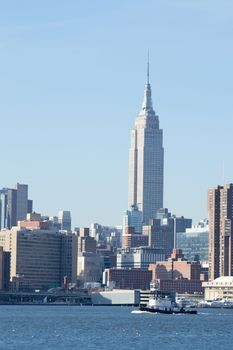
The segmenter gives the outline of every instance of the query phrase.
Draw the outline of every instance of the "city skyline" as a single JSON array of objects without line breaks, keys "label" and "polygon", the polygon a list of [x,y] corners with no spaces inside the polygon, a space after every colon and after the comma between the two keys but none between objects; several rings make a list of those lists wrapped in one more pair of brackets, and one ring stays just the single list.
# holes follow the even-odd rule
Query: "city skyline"
[{"label": "city skyline", "polygon": [[17,183],[28,183],[36,211],[51,215],[57,213],[59,209],[71,210],[74,226],[85,226],[93,222],[108,224],[121,224],[123,213],[127,207],[129,134],[140,106],[145,73],[146,52],[150,49],[151,79],[157,112],[160,116],[161,127],[164,131],[165,165],[164,204],[173,214],[191,217],[195,220],[207,216],[207,189],[218,184],[232,182],[231,148],[229,142],[233,125],[232,116],[232,63],[233,53],[230,43],[233,31],[232,11],[233,5],[226,1],[188,1],[176,0],[172,2],[166,1],[148,1],[144,3],[128,1],[123,4],[109,4],[104,0],[95,8],[81,1],[71,1],[69,7],[51,0],[49,4],[42,0],[39,6],[26,1],[23,9],[16,1],[14,7],[3,3],[0,18],[1,81],[0,94],[1,135],[0,139],[2,171],[0,177],[1,187],[12,187]]},{"label": "city skyline", "polygon": [[[1,347],[5,349],[69,349],[78,347],[86,349],[153,349],[231,349],[233,314],[233,182],[232,141],[233,119],[233,77],[232,73],[233,51],[233,0],[156,0],[94,1],[76,0],[0,1],[0,155],[0,301]],[[176,323],[174,317],[184,315]]]}]

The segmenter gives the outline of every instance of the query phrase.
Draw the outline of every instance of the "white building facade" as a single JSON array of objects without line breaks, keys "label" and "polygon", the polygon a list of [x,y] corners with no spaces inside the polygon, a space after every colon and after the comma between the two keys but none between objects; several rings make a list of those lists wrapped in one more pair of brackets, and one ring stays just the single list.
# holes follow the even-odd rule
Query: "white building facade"
[{"label": "white building facade", "polygon": [[204,289],[205,300],[228,300],[233,301],[233,276],[223,276],[211,281],[207,282],[203,282],[202,285]]},{"label": "white building facade", "polygon": [[149,265],[158,261],[163,261],[165,258],[164,250],[159,248],[141,247],[136,247],[138,248],[133,248],[119,249],[117,253],[117,268],[121,269],[122,268],[133,268],[148,269]]}]

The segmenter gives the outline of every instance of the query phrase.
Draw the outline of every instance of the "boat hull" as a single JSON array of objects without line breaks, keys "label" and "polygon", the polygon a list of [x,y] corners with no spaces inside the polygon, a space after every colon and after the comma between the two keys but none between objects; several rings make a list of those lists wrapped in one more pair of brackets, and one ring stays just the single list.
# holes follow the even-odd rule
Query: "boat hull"
[{"label": "boat hull", "polygon": [[152,313],[169,314],[197,314],[197,312],[196,310],[192,310],[180,309],[179,310],[169,309],[165,310],[156,308],[146,307],[141,306],[140,309],[140,311],[144,311]]}]

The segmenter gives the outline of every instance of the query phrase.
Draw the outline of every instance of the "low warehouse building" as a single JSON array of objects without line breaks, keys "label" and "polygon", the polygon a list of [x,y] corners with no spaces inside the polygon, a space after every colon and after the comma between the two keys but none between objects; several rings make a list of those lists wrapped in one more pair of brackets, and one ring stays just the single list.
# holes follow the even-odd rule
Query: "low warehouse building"
[{"label": "low warehouse building", "polygon": [[138,290],[111,290],[113,291],[108,291],[94,292],[92,295],[92,304],[95,305],[134,305],[136,306],[140,304],[140,291]]}]

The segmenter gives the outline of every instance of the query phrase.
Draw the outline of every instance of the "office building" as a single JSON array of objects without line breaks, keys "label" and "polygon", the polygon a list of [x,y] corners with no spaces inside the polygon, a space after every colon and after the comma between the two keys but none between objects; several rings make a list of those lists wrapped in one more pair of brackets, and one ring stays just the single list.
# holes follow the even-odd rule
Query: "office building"
[{"label": "office building", "polygon": [[115,227],[102,225],[97,223],[92,223],[90,227],[90,236],[94,238],[99,245],[107,247],[117,248],[121,247],[122,226]]},{"label": "office building", "polygon": [[97,240],[98,242],[100,234],[102,230],[102,225],[101,225],[97,223],[92,223],[90,226],[90,236]]},{"label": "office building", "polygon": [[30,230],[37,229],[50,229],[51,227],[51,222],[48,220],[43,220],[41,219],[41,215],[37,213],[28,213],[27,216],[27,220],[23,220],[18,222],[18,227],[22,229],[26,229]]},{"label": "office building", "polygon": [[162,280],[157,280],[157,284],[158,288],[161,292],[168,293],[189,294],[195,294],[195,295],[199,294],[203,295],[203,291],[202,282],[199,280],[177,279],[178,280],[164,280],[160,279]]},{"label": "office building", "polygon": [[179,229],[184,229],[192,226],[192,220],[181,217],[172,216],[170,212],[169,212],[167,208],[160,208],[156,214],[156,218],[150,221],[149,225],[143,227],[143,234],[148,236],[148,243],[151,248],[155,247],[156,248],[163,248],[165,251],[165,255],[167,259],[172,253],[173,249],[175,246],[175,240],[177,227]]},{"label": "office building", "polygon": [[25,220],[27,215],[28,209],[28,185],[24,184],[21,184],[17,183],[17,188],[16,213],[16,221],[19,222],[17,221]]},{"label": "office building", "polygon": [[185,259],[181,249],[174,249],[171,255],[168,259],[168,261],[162,261],[155,264],[150,264],[149,269],[152,273],[152,280],[156,282],[160,290],[164,292],[190,293],[202,293],[201,268],[201,264],[198,262],[190,262]]},{"label": "office building", "polygon": [[84,237],[89,237],[90,235],[90,231],[88,227],[80,227],[78,230],[78,235],[81,237],[86,238]]},{"label": "office building", "polygon": [[60,267],[61,267],[60,278],[61,284],[65,277],[66,278],[66,282],[69,283],[76,284],[77,280],[77,253],[78,255],[77,248],[77,237],[75,234],[67,233],[61,233],[61,256]]},{"label": "office building", "polygon": [[8,189],[6,188],[2,188],[4,189],[0,190],[0,229],[3,229],[9,227],[7,226],[8,216]]},{"label": "office building", "polygon": [[78,229],[77,238],[77,249],[78,257],[82,255],[82,253],[86,252],[91,253],[96,253],[96,240],[92,237],[90,237],[89,232],[89,228],[83,227],[82,227]]},{"label": "office building", "polygon": [[8,228],[10,228],[17,225],[17,190],[15,189],[9,189],[8,192],[8,213],[7,224]]},{"label": "office building", "polygon": [[51,225],[54,229],[61,230],[61,225],[58,221],[58,216],[51,216],[50,215],[49,220],[51,223]]},{"label": "office building", "polygon": [[140,289],[147,290],[150,288],[150,284],[152,279],[152,272],[146,269],[125,269],[112,268],[108,269],[105,269],[103,273],[103,284],[110,288],[125,289]]},{"label": "office building", "polygon": [[71,215],[70,211],[59,210],[58,215],[58,222],[60,225],[60,229],[62,230],[71,231]]},{"label": "office building", "polygon": [[125,227],[125,232],[122,236],[122,248],[131,248],[144,246],[148,246],[148,235],[139,234],[135,233],[135,228],[133,227]]},{"label": "office building", "polygon": [[130,207],[130,210],[128,210],[124,213],[123,220],[123,234],[124,236],[125,232],[126,227],[133,227],[136,234],[141,234],[142,232],[142,213],[138,208],[136,205]]},{"label": "office building", "polygon": [[100,255],[90,252],[83,252],[78,255],[78,262],[77,269],[78,281],[81,286],[85,283],[90,282],[101,282],[102,278],[102,268]]},{"label": "office building", "polygon": [[203,220],[196,225],[191,228],[187,228],[184,232],[176,232],[176,246],[178,249],[182,249],[185,258],[190,261],[199,261],[202,263],[208,263],[209,239],[209,229],[208,220]]},{"label": "office building", "polygon": [[190,262],[185,259],[181,249],[174,249],[173,252],[167,261],[161,261],[154,264],[150,264],[149,268],[152,272],[152,279],[155,280],[159,279],[162,280],[174,280],[181,279],[196,280],[200,280],[201,268],[201,264],[198,262]]},{"label": "office building", "polygon": [[98,247],[96,250],[96,253],[100,256],[101,264],[104,271],[105,268],[109,268],[116,267],[116,255],[114,250],[112,249],[110,249]]},{"label": "office building", "polygon": [[28,213],[32,213],[33,211],[33,200],[28,199],[27,212]]},{"label": "office building", "polygon": [[233,202],[233,184],[230,184],[209,189],[208,194],[209,227],[209,280],[212,281],[221,276],[231,276],[233,273]]},{"label": "office building", "polygon": [[9,289],[10,275],[10,253],[3,250],[3,247],[0,246],[0,290],[7,290]]},{"label": "office building", "polygon": [[84,283],[93,282],[101,282],[102,274],[102,269],[101,260],[100,256],[96,252],[96,240],[92,237],[90,237],[89,233],[89,228],[85,227],[78,228],[77,239],[77,276],[79,285],[83,285]]},{"label": "office building", "polygon": [[78,250],[78,254],[85,252],[97,253],[96,252],[96,241],[93,237],[87,236],[77,236],[78,247],[77,252]]},{"label": "office building", "polygon": [[137,247],[139,248],[119,249],[118,248],[117,255],[117,268],[121,269],[124,268],[136,268],[147,269],[149,265],[158,261],[160,261],[165,260],[164,249],[145,247]]},{"label": "office building", "polygon": [[25,229],[20,229],[19,227],[15,227],[10,230],[6,230],[0,231],[0,244],[6,252],[10,252],[11,256],[10,261],[10,278],[12,282],[16,280],[20,280],[20,288],[24,290],[33,290],[37,289],[46,290],[53,287],[58,287],[62,285],[64,276],[67,276],[69,282],[75,283],[77,274],[77,261],[76,256],[72,254],[77,250],[77,240],[75,235],[70,234],[70,236],[53,230],[45,229],[33,229],[29,230]]},{"label": "office building", "polygon": [[146,226],[151,218],[153,219],[158,209],[163,207],[163,188],[164,166],[163,131],[159,127],[159,119],[154,110],[152,105],[151,88],[149,81],[149,64],[148,62],[147,73],[147,78],[144,90],[144,95],[141,109],[136,119],[135,126],[131,133],[131,143],[129,155],[129,208],[132,206],[136,206],[143,214],[143,222]]},{"label": "office building", "polygon": [[33,201],[28,199],[28,185],[22,184],[17,183],[16,189],[3,188],[0,192],[0,229],[8,228],[9,229],[14,226],[17,226],[17,222],[22,220],[26,220],[27,213],[31,213],[33,208]]},{"label": "office building", "polygon": [[176,236],[177,232],[185,232],[185,230],[192,227],[192,219],[183,217],[184,216],[178,217],[176,215],[172,215],[172,216],[174,223],[174,248],[176,248]]}]

